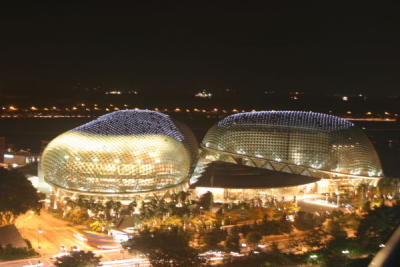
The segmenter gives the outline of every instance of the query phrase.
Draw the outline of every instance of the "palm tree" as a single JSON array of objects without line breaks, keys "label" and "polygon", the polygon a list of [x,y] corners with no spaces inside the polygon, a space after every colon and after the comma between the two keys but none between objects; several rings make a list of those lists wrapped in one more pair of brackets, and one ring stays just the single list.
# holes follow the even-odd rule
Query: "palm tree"
[{"label": "palm tree", "polygon": [[399,192],[400,179],[399,178],[389,177],[383,177],[385,178],[381,178],[378,183],[378,189],[380,194],[385,196],[389,195],[394,196]]}]

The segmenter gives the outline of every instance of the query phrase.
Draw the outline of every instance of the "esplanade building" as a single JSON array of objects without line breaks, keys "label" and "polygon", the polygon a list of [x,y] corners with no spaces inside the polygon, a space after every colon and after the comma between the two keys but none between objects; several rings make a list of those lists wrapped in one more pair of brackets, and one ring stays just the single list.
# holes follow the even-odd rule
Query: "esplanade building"
[{"label": "esplanade building", "polygon": [[199,147],[191,130],[183,124],[162,113],[145,110],[124,110],[103,115],[92,121],[61,134],[49,143],[41,156],[39,176],[51,186],[53,195],[59,200],[65,197],[75,198],[81,196],[105,200],[110,199],[124,201],[136,199],[147,199],[156,196],[163,196],[190,188],[198,195],[211,190],[216,201],[239,201],[271,197],[290,199],[294,197],[302,198],[307,195],[316,195],[354,191],[362,182],[374,186],[383,175],[381,164],[373,145],[364,132],[351,122],[332,115],[311,112],[295,111],[268,111],[239,113],[225,117],[209,129]]},{"label": "esplanade building", "polygon": [[262,111],[256,112],[240,113],[228,116],[220,121],[209,130],[201,143],[201,154],[195,171],[191,179],[192,188],[196,190],[198,194],[208,191],[213,192],[216,198],[222,201],[241,199],[249,199],[266,196],[291,197],[295,196],[300,197],[307,194],[337,193],[344,190],[354,190],[360,183],[375,184],[383,174],[379,158],[371,142],[362,130],[352,123],[348,121],[335,116],[320,113],[297,111]]},{"label": "esplanade building", "polygon": [[191,175],[197,159],[198,145],[192,132],[183,124],[172,119],[166,114],[145,110],[126,110],[111,113],[101,116],[94,120],[64,133],[52,140],[45,149],[41,157],[39,175],[52,187],[52,191],[60,200],[64,197],[77,197],[82,196],[100,199],[129,200],[136,198],[145,198],[157,195],[164,195],[168,192],[177,192],[188,188],[188,179]]}]

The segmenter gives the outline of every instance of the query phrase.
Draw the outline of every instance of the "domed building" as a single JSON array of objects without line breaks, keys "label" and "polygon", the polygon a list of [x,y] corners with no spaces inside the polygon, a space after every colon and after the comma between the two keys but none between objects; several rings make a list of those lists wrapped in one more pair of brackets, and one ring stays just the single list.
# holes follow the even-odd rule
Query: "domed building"
[{"label": "domed building", "polygon": [[355,186],[362,182],[372,183],[382,176],[382,168],[377,154],[369,139],[360,129],[350,122],[332,115],[311,112],[295,111],[264,111],[235,114],[227,117],[220,121],[209,130],[201,143],[202,153],[196,173],[191,177],[194,184],[210,162],[223,162],[264,169],[274,172],[273,179],[280,179],[279,173],[286,173],[297,175],[299,180],[303,177],[312,177],[316,179],[323,179],[319,182],[319,188],[313,190],[320,192],[337,191],[338,182],[343,186]]},{"label": "domed building", "polygon": [[54,193],[58,196],[71,197],[83,195],[103,199],[111,199],[122,200],[134,197],[145,198],[149,195],[162,195],[187,188],[188,178],[191,174],[197,158],[197,145],[194,135],[187,127],[164,114],[145,110],[125,110],[106,114],[90,122],[66,132],[57,137],[48,144],[41,157],[40,176],[53,187]]}]

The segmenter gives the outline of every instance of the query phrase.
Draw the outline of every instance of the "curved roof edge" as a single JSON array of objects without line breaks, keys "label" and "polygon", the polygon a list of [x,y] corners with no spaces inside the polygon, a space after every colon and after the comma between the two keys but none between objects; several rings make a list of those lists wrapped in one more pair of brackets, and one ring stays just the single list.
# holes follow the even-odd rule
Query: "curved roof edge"
[{"label": "curved roof edge", "polygon": [[341,118],[331,115],[321,113],[300,111],[259,111],[257,112],[247,112],[230,115],[219,121],[217,125],[220,127],[227,128],[238,125],[259,125],[257,124],[280,126],[298,127],[310,129],[316,129],[324,131],[334,131],[346,129],[354,126],[353,123]]}]

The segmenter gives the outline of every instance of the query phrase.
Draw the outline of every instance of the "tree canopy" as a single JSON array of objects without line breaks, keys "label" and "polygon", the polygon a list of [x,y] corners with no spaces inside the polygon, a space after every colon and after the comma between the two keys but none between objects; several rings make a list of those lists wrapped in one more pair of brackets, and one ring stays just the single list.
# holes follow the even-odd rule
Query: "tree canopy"
[{"label": "tree canopy", "polygon": [[18,216],[30,210],[35,210],[33,211],[39,212],[42,206],[40,202],[41,196],[32,185],[30,181],[22,174],[16,170],[9,171],[0,167],[0,225],[8,224],[12,224]]},{"label": "tree canopy", "polygon": [[199,203],[199,204],[203,209],[210,210],[213,204],[213,194],[209,191],[204,194],[200,196]]},{"label": "tree canopy", "polygon": [[400,205],[396,205],[393,207],[389,207],[385,206],[379,207],[369,211],[361,221],[358,230],[358,236],[364,246],[372,251],[378,250],[380,244],[386,243],[389,238],[400,224]]},{"label": "tree canopy", "polygon": [[82,251],[78,251],[76,252],[72,252],[71,254],[57,258],[57,260],[54,264],[55,266],[60,267],[93,267],[100,266],[100,257],[94,255],[93,252],[89,251],[88,252]]},{"label": "tree canopy", "polygon": [[171,229],[159,229],[152,231],[145,229],[124,244],[125,247],[132,251],[136,250],[140,251],[148,256],[151,264],[155,267],[185,267],[200,266],[200,262],[197,251],[189,246],[189,238],[185,233],[175,228]]}]

